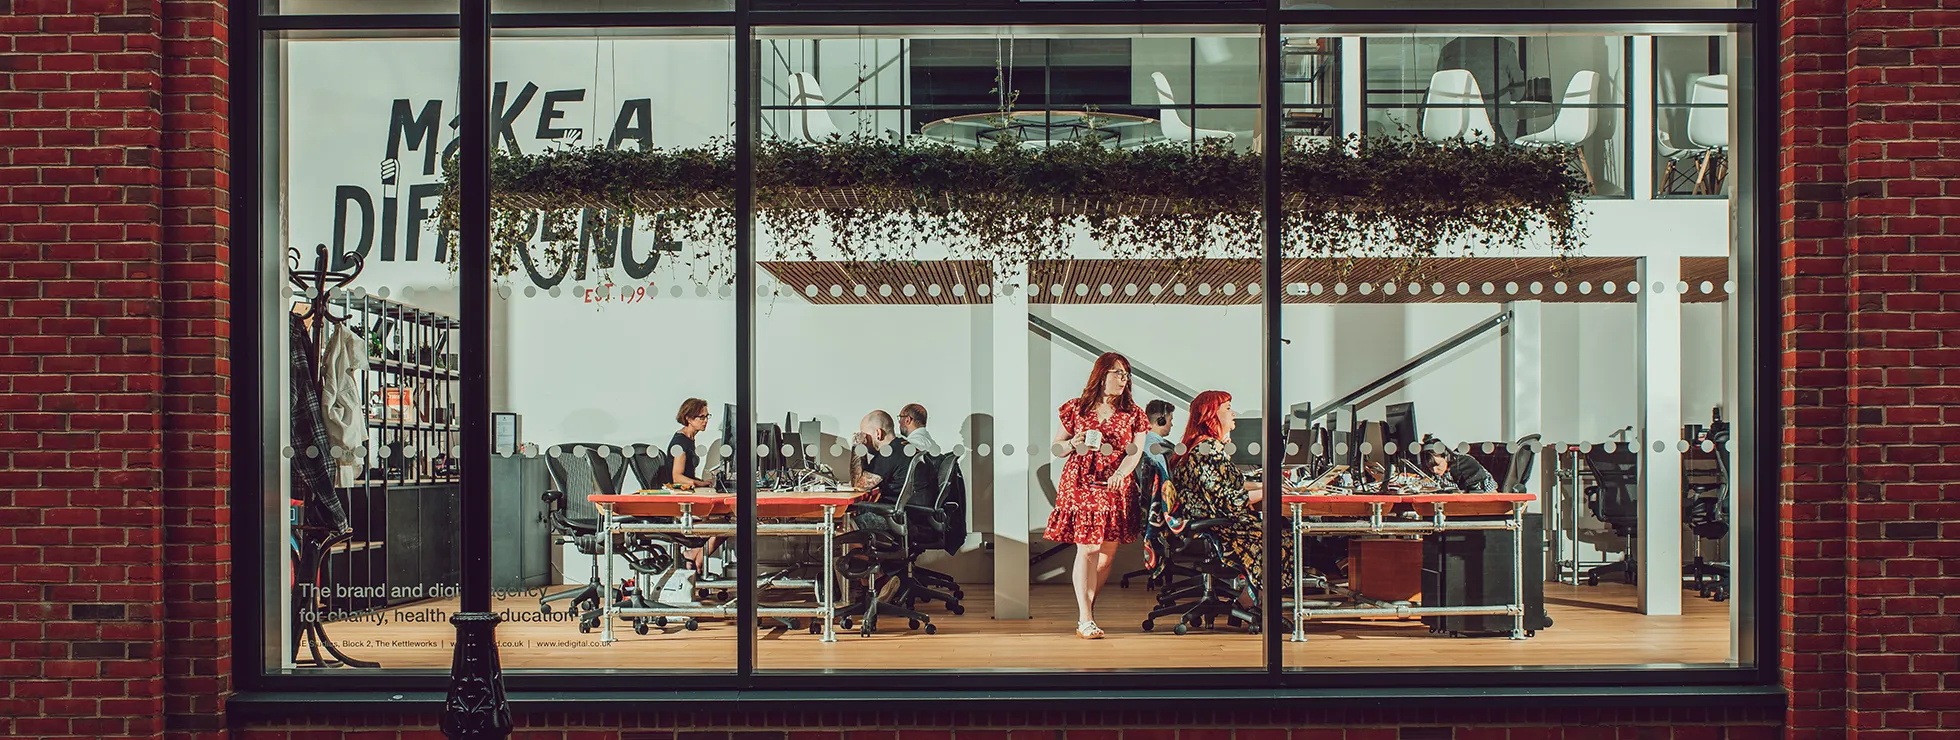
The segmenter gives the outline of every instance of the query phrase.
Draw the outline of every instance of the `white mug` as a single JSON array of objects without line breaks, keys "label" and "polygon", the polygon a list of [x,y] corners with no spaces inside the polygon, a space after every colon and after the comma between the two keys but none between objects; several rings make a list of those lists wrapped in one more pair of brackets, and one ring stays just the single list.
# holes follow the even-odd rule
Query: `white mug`
[{"label": "white mug", "polygon": [[1099,450],[1102,444],[1103,436],[1101,430],[1091,429],[1084,432],[1084,442],[1086,446],[1093,450]]}]

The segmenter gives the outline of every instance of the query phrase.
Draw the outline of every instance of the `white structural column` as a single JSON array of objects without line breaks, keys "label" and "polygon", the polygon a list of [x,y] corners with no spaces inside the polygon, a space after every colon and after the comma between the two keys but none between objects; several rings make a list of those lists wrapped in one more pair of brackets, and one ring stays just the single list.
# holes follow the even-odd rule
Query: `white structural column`
[{"label": "white structural column", "polygon": [[[1501,426],[1504,441],[1513,443],[1525,436],[1542,433],[1545,402],[1542,307],[1541,301],[1511,301],[1504,306],[1513,317],[1502,333],[1501,402]],[[1536,481],[1525,481],[1540,498],[1528,505],[1527,510],[1535,512],[1548,511],[1545,503],[1557,494],[1535,486]],[[1534,468],[1548,468],[1550,460],[1536,460]]]},{"label": "white structural column", "polygon": [[[1632,132],[1656,132],[1656,111],[1654,105],[1655,81],[1650,71],[1654,69],[1654,36],[1634,36],[1630,69],[1635,70],[1627,87],[1633,116]],[[1652,200],[1655,188],[1653,181],[1656,169],[1656,141],[1653,135],[1637,135],[1633,137],[1633,157],[1632,170],[1626,180],[1630,192],[1635,200]]]},{"label": "white structural column", "polygon": [[1342,77],[1340,90],[1342,98],[1340,108],[1341,124],[1340,135],[1344,136],[1362,133],[1366,122],[1363,106],[1365,82],[1362,47],[1364,40],[1360,37],[1349,36],[1341,39],[1339,68]]},{"label": "white structural column", "polygon": [[993,466],[993,582],[996,619],[1025,619],[1029,617],[1029,504],[1033,491],[1033,458],[1029,389],[1029,311],[1025,266],[997,265],[992,294],[992,378],[993,448],[987,458]]},{"label": "white structural column", "polygon": [[1511,301],[1504,306],[1513,316],[1502,336],[1503,353],[1501,378],[1503,385],[1501,424],[1505,441],[1514,441],[1526,435],[1543,433],[1544,385],[1542,301]]},{"label": "white structural column", "polygon": [[1680,279],[1680,259],[1672,254],[1640,258],[1638,403],[1640,454],[1638,498],[1639,607],[1642,613],[1653,615],[1677,615],[1681,613],[1682,586],[1682,457],[1677,449],[1681,428],[1681,304],[1677,284]]}]

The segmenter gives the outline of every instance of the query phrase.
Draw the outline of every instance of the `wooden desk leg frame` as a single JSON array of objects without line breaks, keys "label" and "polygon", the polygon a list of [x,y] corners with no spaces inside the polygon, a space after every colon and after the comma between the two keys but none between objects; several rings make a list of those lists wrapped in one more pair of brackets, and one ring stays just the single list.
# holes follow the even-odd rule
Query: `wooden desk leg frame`
[{"label": "wooden desk leg frame", "polygon": [[[1304,626],[1305,620],[1359,616],[1382,616],[1405,617],[1505,614],[1512,617],[1511,640],[1528,639],[1524,623],[1524,503],[1514,503],[1512,515],[1504,522],[1452,522],[1447,519],[1443,502],[1434,504],[1435,512],[1429,521],[1387,521],[1382,502],[1371,502],[1372,511],[1366,521],[1322,522],[1305,522],[1303,503],[1293,502],[1290,509],[1293,527],[1294,563],[1294,581],[1292,590],[1293,642],[1307,642]],[[1487,530],[1506,529],[1512,532],[1513,556],[1511,565],[1513,580],[1512,598],[1509,604],[1481,606],[1415,607],[1404,606],[1308,608],[1304,597],[1305,579],[1302,555],[1305,551],[1305,537],[1312,531],[1347,537],[1388,534],[1413,535],[1430,535],[1446,531]]]},{"label": "wooden desk leg frame", "polygon": [[[738,526],[732,523],[698,523],[693,516],[691,503],[682,503],[679,523],[624,522],[609,504],[600,504],[603,543],[601,644],[615,643],[614,622],[623,617],[732,617],[735,612],[729,604],[707,607],[620,607],[612,597],[614,549],[612,540],[617,533],[640,532],[695,535],[734,536]],[[837,592],[835,556],[838,506],[823,505],[822,524],[798,523],[762,523],[757,525],[758,535],[791,536],[822,536],[823,554],[819,577],[814,580],[772,578],[758,588],[810,588],[818,603],[815,607],[757,607],[757,615],[765,617],[801,617],[821,620],[821,642],[836,642],[835,623]]]}]

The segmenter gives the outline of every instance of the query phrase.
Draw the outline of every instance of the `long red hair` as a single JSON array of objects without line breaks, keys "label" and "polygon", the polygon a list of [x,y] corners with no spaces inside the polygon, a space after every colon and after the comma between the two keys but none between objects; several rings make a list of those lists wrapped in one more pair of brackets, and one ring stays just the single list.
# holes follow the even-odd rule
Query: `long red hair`
[{"label": "long red hair", "polygon": [[[1078,416],[1090,416],[1102,397],[1107,374],[1116,369],[1119,364],[1127,373],[1133,367],[1126,357],[1116,352],[1107,352],[1098,357],[1078,401]],[[1134,377],[1125,382],[1122,392],[1114,400],[1112,411],[1118,413],[1136,409],[1132,392],[1134,385]]]},{"label": "long red hair", "polygon": [[1184,451],[1178,455],[1179,458],[1196,450],[1198,443],[1206,439],[1224,441],[1224,426],[1219,412],[1222,406],[1231,400],[1231,395],[1225,391],[1215,390],[1207,390],[1198,394],[1191,403],[1187,418],[1187,425],[1181,441]]}]

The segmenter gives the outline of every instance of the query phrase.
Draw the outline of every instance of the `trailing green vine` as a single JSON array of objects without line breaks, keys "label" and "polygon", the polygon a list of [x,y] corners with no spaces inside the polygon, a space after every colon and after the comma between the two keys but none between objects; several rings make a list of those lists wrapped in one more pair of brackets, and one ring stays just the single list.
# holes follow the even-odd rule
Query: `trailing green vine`
[{"label": "trailing green vine", "polygon": [[[760,259],[912,260],[923,255],[1019,263],[1068,257],[1070,236],[1084,229],[1110,257],[1185,263],[1196,259],[1257,257],[1261,252],[1263,163],[1260,155],[1217,145],[1164,144],[1115,150],[1091,141],[1038,148],[1008,145],[972,150],[931,142],[852,137],[817,144],[773,139],[755,143],[754,170]],[[1280,172],[1284,212],[1284,254],[1289,257],[1399,257],[1413,276],[1424,258],[1479,248],[1519,246],[1541,236],[1561,256],[1574,250],[1583,238],[1576,201],[1588,185],[1571,167],[1565,149],[1389,137],[1353,138],[1335,145],[1283,149]],[[687,251],[686,263],[700,281],[732,276],[736,158],[731,142],[720,140],[703,147],[636,151],[573,147],[536,154],[498,153],[491,166],[493,266],[503,276],[530,262],[535,270],[553,272],[586,255],[578,236],[647,222]],[[451,159],[442,208],[445,227],[456,227],[457,172]]]}]

